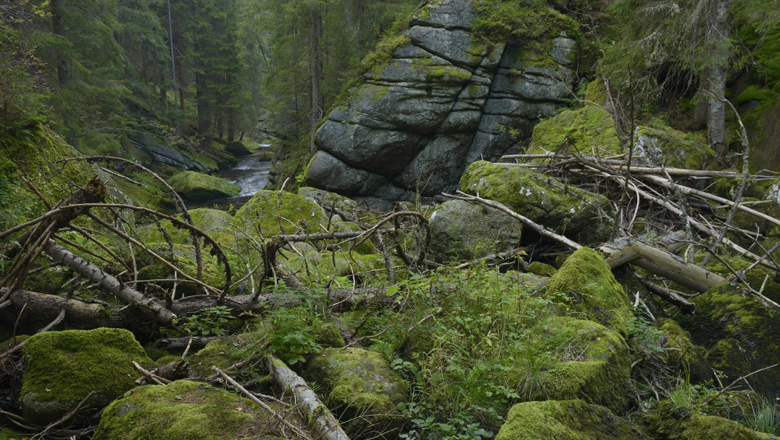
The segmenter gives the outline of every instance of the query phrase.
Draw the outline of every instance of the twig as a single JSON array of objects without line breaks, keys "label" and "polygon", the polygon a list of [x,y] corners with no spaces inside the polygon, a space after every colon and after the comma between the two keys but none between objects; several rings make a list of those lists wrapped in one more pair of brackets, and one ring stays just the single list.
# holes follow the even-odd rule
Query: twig
[{"label": "twig", "polygon": [[[35,333],[37,334],[47,332],[60,323],[64,318],[66,313],[64,309],[62,309],[56,318],[52,322],[42,329]],[[21,349],[28,340],[23,341],[17,345],[1,354],[0,355],[0,359],[3,359],[13,353]]]},{"label": "twig", "polygon": [[172,381],[161,377],[145,369],[133,359],[132,364],[137,371],[144,375],[144,377],[150,379],[159,385],[163,385],[171,383]]},{"label": "twig", "polygon": [[778,366],[778,364],[773,364],[775,365],[768,366],[752,372],[744,376],[740,377],[724,388],[718,393],[699,406],[705,406],[711,403],[721,395],[731,388],[739,382],[746,379],[751,376],[758,373]]},{"label": "twig", "polygon": [[210,368],[219,375],[232,386],[238,390],[248,398],[259,405],[289,428],[299,436],[305,439],[310,439],[311,437],[294,425],[288,421],[264,402],[259,399],[224,372],[214,365]]}]

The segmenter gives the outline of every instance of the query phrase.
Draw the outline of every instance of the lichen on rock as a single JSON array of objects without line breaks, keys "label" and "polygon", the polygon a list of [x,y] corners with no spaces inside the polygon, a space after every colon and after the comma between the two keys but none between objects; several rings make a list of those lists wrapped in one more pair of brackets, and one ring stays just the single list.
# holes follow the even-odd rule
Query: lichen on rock
[{"label": "lichen on rock", "polygon": [[129,330],[101,328],[87,331],[71,330],[38,334],[30,338],[22,349],[27,359],[26,369],[23,378],[20,402],[25,419],[30,423],[45,426],[72,410],[93,390],[96,394],[90,403],[100,408],[135,386],[135,379],[139,376],[130,362],[134,360],[143,366],[154,365]]}]

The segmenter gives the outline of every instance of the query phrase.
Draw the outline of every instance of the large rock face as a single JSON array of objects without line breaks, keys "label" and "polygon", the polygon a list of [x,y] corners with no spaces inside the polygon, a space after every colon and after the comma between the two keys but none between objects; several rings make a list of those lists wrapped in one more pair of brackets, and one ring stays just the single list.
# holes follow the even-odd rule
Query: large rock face
[{"label": "large rock face", "polygon": [[477,40],[471,31],[478,13],[470,0],[442,0],[422,8],[412,20],[406,33],[393,40],[395,48],[384,62],[378,62],[364,74],[363,83],[351,90],[348,101],[333,110],[316,133],[317,152],[310,164],[307,180],[309,185],[350,196],[365,196],[396,200],[406,199],[416,192],[430,195],[455,188],[466,165],[482,158],[493,159],[521,140],[528,139],[538,118],[553,116],[568,97],[567,84],[571,82],[576,42],[565,34],[547,36],[547,53],[542,54],[498,43],[487,44]]}]

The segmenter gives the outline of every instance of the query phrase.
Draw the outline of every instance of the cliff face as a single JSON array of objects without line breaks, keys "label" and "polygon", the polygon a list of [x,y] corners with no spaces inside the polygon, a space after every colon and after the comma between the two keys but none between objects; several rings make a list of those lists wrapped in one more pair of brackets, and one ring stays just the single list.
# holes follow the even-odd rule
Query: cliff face
[{"label": "cliff face", "polygon": [[545,35],[528,45],[485,42],[475,36],[474,27],[479,15],[471,0],[441,0],[422,8],[411,20],[409,29],[393,41],[395,46],[384,60],[378,62],[365,73],[361,84],[350,90],[347,101],[333,110],[316,133],[317,152],[310,164],[307,176],[307,185],[351,196],[404,200],[416,193],[431,195],[456,188],[462,173],[469,164],[480,159],[494,159],[512,146],[530,138],[534,125],[540,118],[554,115],[571,96],[568,90],[572,82],[577,49],[575,40],[564,30],[557,30],[555,35]]}]

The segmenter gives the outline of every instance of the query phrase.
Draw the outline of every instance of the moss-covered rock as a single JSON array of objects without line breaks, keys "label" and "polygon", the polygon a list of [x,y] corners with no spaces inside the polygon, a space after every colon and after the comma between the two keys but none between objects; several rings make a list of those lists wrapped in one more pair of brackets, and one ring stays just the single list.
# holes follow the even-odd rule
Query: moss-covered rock
[{"label": "moss-covered rock", "polygon": [[[279,192],[265,191],[258,191],[235,215],[234,220],[237,226],[256,236],[255,227],[259,229],[265,237],[270,237],[281,233],[279,215],[281,216],[281,224],[287,234],[303,231],[308,232],[321,232],[317,225],[318,223],[327,224],[327,217],[322,208],[311,198],[283,191],[279,201]],[[279,211],[277,214],[277,202],[279,202]]]},{"label": "moss-covered rock", "polygon": [[541,380],[538,388],[531,396],[531,400],[559,400],[582,399],[589,403],[605,406],[617,414],[622,414],[626,411],[627,387],[631,371],[628,345],[620,335],[595,322],[563,317],[555,320],[556,329],[569,336],[569,340],[577,342],[573,346],[580,347],[572,353],[567,353],[561,356],[562,362],[557,363],[541,374]]},{"label": "moss-covered rock", "polygon": [[240,192],[240,187],[220,178],[192,171],[184,171],[173,176],[169,179],[169,183],[184,199],[196,201],[202,201],[220,198],[237,196]]},{"label": "moss-covered rock", "polygon": [[559,270],[552,266],[538,261],[535,261],[531,263],[530,262],[527,272],[544,277],[552,277]]},{"label": "moss-covered rock", "polygon": [[[578,109],[564,111],[553,117],[540,122],[534,127],[532,147],[528,150],[528,154],[539,154],[549,152],[593,154],[593,149],[597,147],[596,155],[611,155],[624,153],[624,148],[617,133],[614,120],[606,109],[596,106],[586,106]],[[714,162],[714,153],[699,134],[687,134],[659,124],[652,126],[638,126],[634,134],[634,158],[644,160],[653,164],[695,169],[705,168]]]},{"label": "moss-covered rock", "polygon": [[0,440],[20,440],[27,439],[30,435],[20,433],[7,428],[0,427]]},{"label": "moss-covered rock", "polygon": [[664,333],[663,344],[667,359],[667,364],[685,373],[692,383],[702,383],[713,379],[711,368],[704,358],[705,352],[703,348],[692,343],[690,333],[681,328],[679,324],[674,320],[665,318],[660,318],[657,324],[659,329]]},{"label": "moss-covered rock", "polygon": [[[240,236],[240,233],[231,228],[232,218],[228,212],[220,210],[204,208],[197,208],[189,211],[195,227],[207,234],[216,241],[222,245],[233,247]],[[192,239],[189,229],[184,228],[178,229],[168,220],[160,221],[160,226],[154,225],[145,226],[137,229],[141,237],[145,243],[161,243],[166,242],[165,235],[159,230],[161,226],[174,243],[185,244],[192,244]]]},{"label": "moss-covered rock", "polygon": [[99,409],[135,386],[134,380],[139,376],[130,362],[134,360],[145,367],[154,364],[128,330],[100,328],[88,331],[75,330],[41,333],[30,338],[22,349],[27,359],[26,368],[23,379],[20,403],[25,419],[30,423],[43,426],[56,420],[71,410],[93,390],[96,394],[90,402]]},{"label": "moss-covered rock", "polygon": [[[764,307],[752,296],[741,291],[738,285],[722,284],[692,299],[696,306],[696,317],[677,317],[680,324],[691,333],[694,343],[703,345],[707,351],[706,360],[714,368],[723,372],[730,377],[736,378],[761,368],[774,364],[780,356],[780,327],[777,314],[773,309]],[[750,377],[751,388],[769,399],[774,399],[780,395],[780,371],[771,369]]]},{"label": "moss-covered rock", "polygon": [[[260,437],[264,435],[283,435],[280,428],[273,428],[274,424],[269,423],[272,416],[258,405],[235,394],[200,383],[184,380],[180,380],[164,386],[154,385],[138,387],[110,405],[102,415],[98,429],[93,437],[94,440],[132,440],[136,439],[159,440],[235,440]],[[278,404],[270,402],[269,406],[279,411]],[[302,422],[297,419],[297,425],[302,426]],[[291,420],[296,423],[294,415]]]},{"label": "moss-covered rock", "polygon": [[554,301],[564,305],[574,312],[584,313],[594,321],[599,322],[616,331],[626,338],[628,321],[633,314],[622,286],[617,282],[605,260],[600,254],[590,248],[581,248],[568,258],[557,273],[552,276],[546,287],[546,294]]},{"label": "moss-covered rock", "polygon": [[430,216],[429,224],[431,232],[430,256],[437,262],[442,262],[470,260],[491,254],[504,252],[519,247],[519,243],[522,233],[522,224],[515,219],[500,211],[492,208],[459,200],[452,200],[439,205]]},{"label": "moss-covered rock", "polygon": [[668,402],[664,402],[653,410],[646,413],[639,413],[636,421],[652,438],[669,439],[700,440],[767,440],[775,437],[753,431],[738,423],[724,418],[702,414],[688,409],[676,408]]},{"label": "moss-covered rock", "polygon": [[405,383],[398,373],[391,370],[386,360],[379,353],[355,348],[327,349],[310,359],[305,376],[306,380],[313,380],[326,385],[326,405],[339,419],[348,434],[359,434],[364,438],[380,435],[391,438],[400,428],[403,421],[397,404],[407,402]]},{"label": "moss-covered rock", "polygon": [[[171,247],[166,243],[149,243],[147,246],[172,264],[174,258],[176,267],[194,278],[197,273],[197,265],[195,257],[195,245],[173,244],[173,258],[171,258]],[[176,282],[174,278],[174,270],[160,261],[155,259],[153,263],[144,267],[139,270],[139,280],[157,280],[153,283],[170,290]],[[218,289],[222,289],[225,284],[225,274],[224,267],[216,261],[218,259],[202,248],[201,258],[203,282]],[[197,285],[184,279],[180,274],[175,278],[179,281],[177,287],[178,294],[191,295],[197,293]]]},{"label": "moss-covered rock", "polygon": [[205,347],[194,354],[187,357],[191,376],[198,378],[206,377],[213,374],[211,367],[216,366],[222,370],[244,359],[252,353],[252,348],[265,335],[262,333],[244,333],[229,338],[216,340],[208,343]]},{"label": "moss-covered rock", "polygon": [[247,156],[253,153],[240,141],[235,141],[233,142],[229,142],[225,144],[225,151],[237,157]]},{"label": "moss-covered rock", "polygon": [[463,191],[503,203],[518,213],[535,221],[557,232],[572,236],[582,235],[584,239],[601,239],[609,235],[608,221],[602,213],[610,213],[612,208],[609,202],[604,196],[568,186],[552,178],[523,167],[479,161],[470,165],[461,178],[460,185]]},{"label": "moss-covered rock", "polygon": [[[298,194],[316,200],[318,204],[324,208],[328,209],[332,207],[339,211],[344,213],[349,216],[356,217],[358,213],[358,207],[357,202],[347,197],[331,192],[319,189],[308,187],[303,187],[299,189]],[[346,221],[350,219],[342,219]]]},{"label": "moss-covered rock", "polygon": [[579,400],[570,400],[558,401],[550,400],[542,402],[526,402],[515,405],[510,411],[504,424],[496,437],[496,440],[533,440],[544,439],[567,440],[619,440],[650,439],[635,426],[626,420],[616,416],[606,408],[596,405],[591,405]]},{"label": "moss-covered rock", "polygon": [[346,344],[344,339],[336,325],[332,323],[324,323],[314,329],[314,338],[317,343],[327,348],[343,348]]}]

